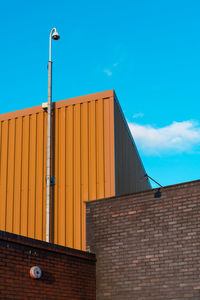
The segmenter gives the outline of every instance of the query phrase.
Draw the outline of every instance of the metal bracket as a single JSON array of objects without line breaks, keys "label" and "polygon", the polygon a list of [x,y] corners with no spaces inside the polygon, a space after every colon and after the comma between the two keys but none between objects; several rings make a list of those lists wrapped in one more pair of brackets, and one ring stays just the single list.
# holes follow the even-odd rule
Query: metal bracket
[{"label": "metal bracket", "polygon": [[48,107],[48,102],[44,102],[43,104],[42,102],[42,109],[46,110]]},{"label": "metal bracket", "polygon": [[55,185],[55,177],[51,177],[51,178],[50,182],[51,186]]}]

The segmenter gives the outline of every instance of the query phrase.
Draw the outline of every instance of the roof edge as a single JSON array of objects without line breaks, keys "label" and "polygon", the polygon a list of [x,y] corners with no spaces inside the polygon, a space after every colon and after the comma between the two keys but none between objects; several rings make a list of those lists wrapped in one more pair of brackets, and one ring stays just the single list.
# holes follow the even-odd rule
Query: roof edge
[{"label": "roof edge", "polygon": [[[67,99],[54,102],[55,108],[59,108],[67,106],[72,105],[78,104],[86,102],[95,101],[99,99],[111,98],[114,97],[114,89],[86,95]],[[15,118],[22,117],[36,113],[39,113],[44,111],[41,104],[38,106],[32,107],[19,110],[6,113],[2,114],[0,114],[0,121],[10,120]]]},{"label": "roof edge", "polygon": [[86,205],[89,206],[96,203],[96,202],[107,201],[117,200],[117,199],[121,201],[122,200],[130,197],[131,199],[134,195],[134,197],[141,197],[141,195],[145,195],[149,194],[153,195],[159,190],[162,192],[170,191],[175,189],[178,190],[182,189],[183,188],[191,187],[200,186],[200,179],[198,179],[196,180],[188,181],[165,186],[161,187],[157,187],[152,189],[141,191],[136,192],[122,195],[118,196],[114,196],[105,198],[98,199],[87,201],[85,201]]},{"label": "roof edge", "polygon": [[94,253],[84,251],[59,245],[58,244],[48,243],[44,241],[35,239],[4,231],[0,231],[0,240],[3,240],[7,242],[18,244],[32,248],[36,248],[42,250],[50,251],[51,252],[55,252],[69,256],[73,256],[93,261],[96,261],[96,257]]}]

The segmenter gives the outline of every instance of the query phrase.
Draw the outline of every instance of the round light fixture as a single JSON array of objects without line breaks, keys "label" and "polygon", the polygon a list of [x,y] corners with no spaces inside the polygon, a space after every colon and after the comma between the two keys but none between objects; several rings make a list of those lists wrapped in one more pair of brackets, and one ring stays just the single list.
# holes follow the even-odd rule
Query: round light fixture
[{"label": "round light fixture", "polygon": [[42,275],[42,270],[37,266],[33,266],[30,270],[30,277],[34,279],[40,279]]}]

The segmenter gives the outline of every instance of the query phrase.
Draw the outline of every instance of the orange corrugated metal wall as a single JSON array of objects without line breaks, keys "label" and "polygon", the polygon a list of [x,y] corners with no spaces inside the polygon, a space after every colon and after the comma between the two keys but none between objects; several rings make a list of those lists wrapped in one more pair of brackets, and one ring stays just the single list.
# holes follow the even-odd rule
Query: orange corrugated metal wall
[{"label": "orange corrugated metal wall", "polygon": [[22,235],[39,239],[43,239],[45,236],[45,205],[44,201],[45,197],[45,177],[44,170],[46,163],[46,113],[40,113],[3,121],[0,122],[0,229]]},{"label": "orange corrugated metal wall", "polygon": [[114,146],[111,141],[115,139],[109,135],[114,135],[114,127],[112,119],[113,111],[113,101],[110,99],[100,99],[98,100],[56,109],[55,120],[55,176],[56,180],[55,191],[55,232],[54,230],[55,243],[81,249],[85,249],[84,206],[85,201],[103,198],[115,195],[114,160]]},{"label": "orange corrugated metal wall", "polygon": [[[53,121],[53,131],[54,141],[52,145],[52,176],[55,176],[55,185],[52,189],[54,212],[54,242],[58,244],[79,249],[85,249],[85,236],[84,203],[86,201],[108,197],[115,195],[114,137],[114,124],[113,97],[60,107],[56,106]],[[45,178],[46,170],[46,112],[41,112],[5,120],[1,120],[0,125],[0,230],[11,232],[43,240],[45,239],[45,222],[46,182]]]}]

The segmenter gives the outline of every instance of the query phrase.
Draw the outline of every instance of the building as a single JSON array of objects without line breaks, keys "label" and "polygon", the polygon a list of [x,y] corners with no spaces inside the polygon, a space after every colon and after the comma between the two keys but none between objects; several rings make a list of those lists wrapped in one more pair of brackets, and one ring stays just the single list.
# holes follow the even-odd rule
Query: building
[{"label": "building", "polygon": [[128,195],[106,199],[93,201],[87,203],[87,246],[89,250],[96,254],[97,261],[96,270],[97,300],[175,300],[173,299],[182,300],[200,300],[200,294],[200,216],[199,212],[200,204],[200,180],[180,184],[164,187],[164,188],[135,193]]},{"label": "building", "polygon": [[[152,190],[148,181],[144,181],[145,171],[115,94],[113,90],[61,101],[54,103],[52,113],[52,176],[56,183],[51,187],[52,203],[52,244],[44,242],[45,236],[45,216],[46,186],[45,182],[46,164],[46,122],[47,112],[40,106],[6,114],[0,115],[0,298],[16,299],[29,298],[104,300],[167,300],[200,299],[200,262],[200,222],[199,212],[200,202],[200,180],[175,185]],[[30,278],[30,269],[37,265],[42,271],[42,277],[38,280]],[[86,252],[77,249],[88,250]]]},{"label": "building", "polygon": [[[125,119],[114,91],[112,90],[60,101],[53,104],[52,115],[52,176],[55,180],[55,185],[51,186],[52,217],[51,242],[60,245],[85,250],[85,203],[92,200],[106,198],[150,189],[150,183],[144,180],[145,171]],[[46,175],[46,135],[47,111],[40,106],[0,115],[0,230],[45,241]]]},{"label": "building", "polygon": [[[0,299],[65,299],[88,300],[96,300],[96,292],[95,283],[96,279],[95,268],[96,260],[94,254],[89,253],[52,244],[0,231]],[[31,271],[33,267],[37,268],[35,278]],[[37,273],[38,267],[40,272]]]},{"label": "building", "polygon": [[[87,224],[87,250],[96,253],[97,262],[95,271],[95,255],[90,253],[64,247],[0,231],[0,299],[20,299],[28,298],[41,299],[120,300],[184,300],[200,300],[200,286],[199,282],[200,274],[200,225],[199,221],[200,191],[200,180],[180,184],[152,190],[134,193],[117,197],[95,200],[87,202],[86,216]],[[30,278],[30,269],[34,266],[38,266],[42,271],[42,276],[38,279]]]}]

